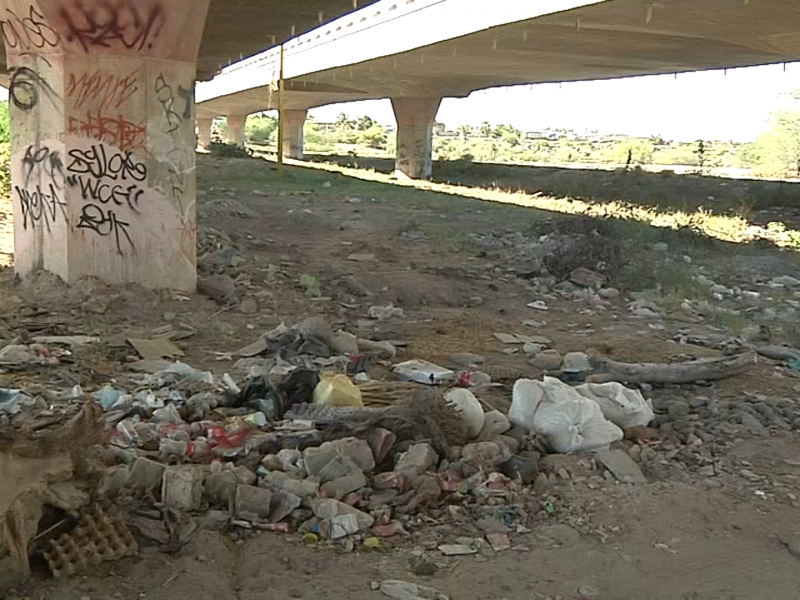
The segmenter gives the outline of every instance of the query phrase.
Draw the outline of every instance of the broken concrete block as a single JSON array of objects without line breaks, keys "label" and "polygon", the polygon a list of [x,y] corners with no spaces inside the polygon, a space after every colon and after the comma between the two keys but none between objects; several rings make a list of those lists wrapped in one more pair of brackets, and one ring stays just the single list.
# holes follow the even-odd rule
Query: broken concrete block
[{"label": "broken concrete block", "polygon": [[267,472],[264,477],[264,482],[272,487],[286,491],[302,498],[306,498],[311,496],[315,496],[321,483],[313,479],[306,479],[300,480],[280,471],[274,471],[272,472]]},{"label": "broken concrete block", "polygon": [[639,467],[627,453],[621,450],[615,450],[605,449],[597,452],[596,457],[620,482],[638,484],[647,483],[647,480]]},{"label": "broken concrete block", "polygon": [[396,441],[397,437],[393,432],[382,428],[374,428],[369,433],[366,440],[372,450],[374,458],[376,464],[380,464],[388,455],[391,449]]},{"label": "broken concrete block", "polygon": [[311,506],[315,516],[323,520],[330,519],[337,516],[346,514],[355,515],[359,526],[359,530],[363,530],[367,529],[373,525],[375,520],[372,516],[338,500],[330,499],[319,499],[312,501]]},{"label": "broken concrete block", "polygon": [[127,465],[121,465],[108,469],[104,474],[98,489],[101,496],[108,497],[114,497],[125,487],[129,477],[130,471]]},{"label": "broken concrete block", "polygon": [[227,507],[235,495],[238,484],[238,480],[234,472],[228,471],[224,471],[219,473],[214,473],[207,476],[204,485],[204,493],[210,504],[223,506]]},{"label": "broken concrete block", "polygon": [[506,461],[511,457],[508,448],[500,445],[494,442],[479,442],[464,446],[462,450],[462,461],[477,466],[484,466],[489,467],[500,464]]},{"label": "broken concrete block", "polygon": [[239,485],[236,492],[234,507],[237,515],[244,513],[251,513],[265,518],[270,516],[271,508],[272,492],[268,489],[247,485]]},{"label": "broken concrete block", "polygon": [[208,510],[200,519],[199,528],[214,531],[222,531],[230,524],[230,517],[227,511],[219,510]]},{"label": "broken concrete block", "polygon": [[237,480],[240,484],[248,485],[252,485],[256,482],[257,476],[250,469],[243,465],[236,467],[233,472],[236,476]]},{"label": "broken concrete block", "polygon": [[199,509],[202,501],[204,480],[206,475],[202,467],[194,465],[179,465],[167,468],[164,472],[162,483],[162,501],[167,507],[182,511],[194,511]]},{"label": "broken concrete block", "polygon": [[514,455],[506,462],[500,464],[499,468],[502,473],[511,479],[520,479],[523,483],[528,484],[535,480],[538,474],[538,457]]},{"label": "broken concrete block", "polygon": [[269,516],[269,521],[273,523],[279,522],[286,518],[295,510],[300,507],[303,499],[296,495],[284,490],[277,489],[273,491],[272,495],[271,508]]},{"label": "broken concrete block", "polygon": [[335,456],[318,474],[319,479],[323,482],[330,482],[344,477],[355,472],[361,472],[361,470],[354,460],[346,456]]},{"label": "broken concrete block", "polygon": [[371,471],[375,466],[375,460],[369,444],[365,441],[350,437],[330,442],[326,442],[318,447],[308,447],[303,454],[307,472],[311,475],[316,475],[337,456],[350,458],[363,471]]},{"label": "broken concrete block", "polygon": [[417,476],[431,469],[437,465],[439,461],[439,457],[430,445],[426,443],[421,443],[413,446],[405,453],[400,456],[395,466],[395,472],[411,477]]},{"label": "broken concrete block", "polygon": [[483,426],[477,438],[481,441],[487,441],[508,431],[511,427],[507,417],[500,411],[495,410],[485,413]]},{"label": "broken concrete block", "polygon": [[357,517],[352,514],[342,514],[320,522],[320,532],[323,537],[333,540],[337,540],[359,532],[360,528]]},{"label": "broken concrete block", "polygon": [[166,467],[165,465],[149,459],[143,458],[137,458],[131,466],[126,485],[129,488],[136,490],[147,490],[161,485]]},{"label": "broken concrete block", "polygon": [[362,471],[356,470],[344,476],[323,484],[321,488],[322,493],[327,497],[332,498],[341,499],[349,493],[359,490],[367,485],[366,477]]}]

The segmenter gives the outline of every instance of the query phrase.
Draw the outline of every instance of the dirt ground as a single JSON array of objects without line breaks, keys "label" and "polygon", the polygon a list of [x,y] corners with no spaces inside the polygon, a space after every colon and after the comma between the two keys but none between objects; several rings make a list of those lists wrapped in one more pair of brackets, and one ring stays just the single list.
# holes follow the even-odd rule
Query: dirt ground
[{"label": "dirt ground", "polygon": [[[545,334],[562,353],[595,348],[619,360],[659,362],[685,352],[697,356],[717,355],[716,350],[678,345],[673,338],[680,331],[738,334],[763,324],[775,343],[797,343],[791,294],[775,291],[774,306],[763,297],[757,308],[722,317],[688,316],[665,292],[669,286],[689,297],[698,292],[688,276],[674,275],[702,267],[722,285],[743,287],[784,275],[800,276],[797,254],[768,244],[739,246],[701,239],[681,231],[650,231],[643,225],[594,232],[615,238],[621,253],[608,277],[622,295],[598,306],[539,287],[525,274],[534,267],[525,245],[551,231],[586,231],[586,223],[536,210],[358,180],[334,173],[294,167],[278,182],[273,167],[266,162],[200,157],[198,170],[200,226],[199,273],[226,273],[236,281],[237,301],[225,307],[204,296],[142,290],[136,286],[113,290],[93,281],[68,289],[46,277],[15,286],[11,269],[3,270],[0,283],[0,312],[5,330],[138,337],[168,323],[185,322],[198,332],[180,343],[186,363],[221,374],[233,368],[230,354],[282,322],[292,324],[313,316],[373,339],[405,340],[405,356],[446,363],[451,353],[482,353],[490,365],[533,377],[540,375],[523,357],[498,344],[493,332]],[[68,580],[53,580],[43,571],[8,598],[73,600],[138,599],[252,600],[280,598],[382,598],[370,584],[391,578],[433,586],[454,600],[576,598],[633,599],[757,599],[800,598],[800,450],[797,431],[771,427],[763,436],[736,434],[725,440],[725,472],[712,478],[662,455],[644,470],[651,483],[637,486],[609,483],[593,488],[566,477],[549,493],[554,511],[546,511],[534,496],[528,509],[537,515],[537,526],[516,536],[511,551],[453,558],[438,556],[432,530],[441,535],[473,535],[469,523],[462,534],[434,518],[377,551],[302,544],[299,534],[200,531],[174,556],[146,546],[138,556]],[[714,397],[733,404],[750,393],[796,401],[800,380],[793,369],[763,359],[751,373],[717,383],[657,388],[650,395],[663,402],[676,398]],[[102,351],[83,357],[75,367],[0,375],[1,387],[64,388],[79,383],[94,390],[124,371],[124,356],[104,345]],[[634,317],[625,305],[653,285],[660,286],[663,317],[657,325]],[[404,317],[379,322],[367,320],[369,306],[390,304],[404,308]],[[410,558],[416,554],[431,557],[440,567],[435,575],[421,578],[410,571]],[[508,408],[513,380],[488,396],[498,408]],[[244,315],[240,301],[254,298],[258,310]],[[545,301],[547,312],[526,307],[535,300]]]}]

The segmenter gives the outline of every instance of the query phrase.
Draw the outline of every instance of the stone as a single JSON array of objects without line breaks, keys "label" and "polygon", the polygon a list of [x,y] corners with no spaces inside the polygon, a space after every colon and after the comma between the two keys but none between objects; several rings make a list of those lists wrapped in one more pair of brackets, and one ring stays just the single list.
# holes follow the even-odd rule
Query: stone
[{"label": "stone", "polygon": [[365,252],[360,253],[354,253],[347,256],[347,261],[360,262],[373,262],[377,260],[376,254]]},{"label": "stone", "polygon": [[792,287],[796,287],[800,286],[800,280],[788,275],[773,278],[770,282],[771,284],[779,286]]},{"label": "stone", "polygon": [[197,283],[197,288],[198,292],[209,297],[220,305],[228,305],[234,300],[236,295],[235,284],[233,280],[230,276],[222,274],[223,275],[212,275],[205,277],[199,277]]},{"label": "stone", "polygon": [[480,433],[483,427],[485,419],[485,414],[479,400],[476,397],[471,391],[461,388],[454,388],[446,393],[445,398],[448,405],[456,411],[465,423],[468,435],[472,438],[476,438]]},{"label": "stone", "polygon": [[480,467],[485,467],[489,469],[506,461],[510,458],[507,448],[501,446],[494,442],[480,442],[466,445],[462,448],[462,461]]},{"label": "stone", "polygon": [[666,252],[670,249],[669,248],[668,244],[663,242],[659,242],[652,245],[652,249],[657,252]]},{"label": "stone", "polygon": [[416,477],[429,470],[433,469],[438,463],[439,457],[430,445],[426,443],[421,443],[413,446],[406,452],[400,456],[397,460],[394,471],[409,477]]},{"label": "stone", "polygon": [[234,468],[233,472],[237,479],[238,483],[248,485],[254,485],[257,479],[256,474],[247,467],[243,465]]},{"label": "stone", "polygon": [[391,304],[387,306],[373,306],[369,308],[368,315],[370,319],[381,320],[387,320],[393,318],[404,318],[404,313],[403,308],[395,307]]},{"label": "stone", "polygon": [[569,281],[574,284],[585,288],[598,287],[602,285],[606,280],[605,276],[590,270],[583,267],[579,267],[570,272]]},{"label": "stone", "polygon": [[446,556],[460,556],[476,554],[477,553],[477,549],[469,545],[461,544],[443,544],[438,546],[439,551]]},{"label": "stone", "polygon": [[501,533],[506,534],[511,531],[509,527],[494,517],[490,516],[486,516],[479,519],[474,523],[479,529],[485,533]]},{"label": "stone", "polygon": [[359,532],[360,528],[358,520],[356,516],[352,514],[341,514],[330,518],[320,523],[320,532],[323,537],[333,540],[337,540]]},{"label": "stone", "polygon": [[545,473],[541,472],[537,475],[534,485],[534,493],[535,493],[540,495],[549,490],[550,486],[550,481],[548,477]]},{"label": "stone", "polygon": [[162,483],[162,501],[165,506],[176,510],[189,512],[199,510],[203,495],[203,486],[205,475],[203,468],[195,465],[179,465],[165,468]]},{"label": "stone", "polygon": [[243,314],[254,314],[258,312],[259,308],[257,300],[253,296],[249,296],[240,303],[239,308],[239,312]]},{"label": "stone", "polygon": [[268,489],[247,485],[239,485],[236,492],[234,503],[234,508],[237,515],[244,513],[251,513],[265,518],[269,517],[271,509],[272,492]]},{"label": "stone", "polygon": [[587,374],[593,370],[589,362],[588,357],[584,352],[572,352],[565,354],[561,368],[564,373]]},{"label": "stone", "polygon": [[501,552],[511,549],[511,543],[507,533],[487,533],[486,538],[492,548],[496,552]]},{"label": "stone", "polygon": [[601,288],[598,290],[598,294],[601,298],[609,300],[615,299],[620,296],[620,291],[615,288]]},{"label": "stone", "polygon": [[669,403],[667,411],[670,419],[675,421],[684,419],[688,416],[690,409],[687,402],[680,400],[674,400]]},{"label": "stone", "polygon": [[499,469],[503,474],[511,479],[519,479],[525,484],[529,484],[535,479],[538,474],[538,459],[534,460],[533,458],[526,456],[514,455],[506,462],[499,464]]},{"label": "stone", "polygon": [[481,355],[469,353],[458,353],[460,354],[449,355],[448,360],[456,365],[466,367],[470,367],[485,364],[485,357]]},{"label": "stone", "polygon": [[264,482],[272,487],[286,491],[302,498],[307,498],[316,495],[320,485],[319,481],[311,479],[298,479],[280,471],[272,471],[264,474]]},{"label": "stone", "polygon": [[343,331],[339,331],[329,336],[327,343],[336,355],[359,354],[359,345],[357,336],[353,334]]},{"label": "stone", "polygon": [[487,441],[495,437],[503,434],[511,428],[508,418],[500,411],[496,410],[485,413],[483,426],[477,438],[482,441]]},{"label": "stone", "polygon": [[743,412],[741,415],[741,424],[750,434],[757,436],[762,436],[768,434],[768,429],[753,415],[747,412]]},{"label": "stone", "polygon": [[382,463],[387,457],[397,438],[396,434],[391,431],[381,428],[376,427],[371,430],[367,436],[366,440],[372,451],[376,465]]},{"label": "stone", "polygon": [[319,490],[327,497],[341,499],[349,493],[361,489],[367,485],[367,480],[362,471],[356,470],[349,474],[323,484]]},{"label": "stone", "polygon": [[230,517],[227,511],[211,509],[200,517],[199,526],[202,529],[213,531],[223,531],[230,523]]},{"label": "stone", "polygon": [[110,304],[109,300],[101,297],[97,298],[92,298],[82,303],[80,308],[85,312],[100,315],[105,314],[108,310]]},{"label": "stone", "polygon": [[375,460],[368,442],[350,437],[330,442],[326,442],[317,447],[310,447],[305,450],[303,455],[308,475],[317,475],[337,456],[350,458],[363,471],[367,472],[375,469]]},{"label": "stone", "polygon": [[532,302],[527,305],[530,308],[541,311],[548,311],[549,309],[547,305],[544,301],[538,300],[533,302]]},{"label": "stone", "polygon": [[346,456],[335,456],[317,475],[321,482],[330,482],[347,476],[355,472],[362,472],[354,460]]},{"label": "stone", "polygon": [[434,562],[427,560],[421,556],[412,556],[409,562],[410,571],[415,575],[425,577],[429,577],[435,575],[438,570],[438,566]]},{"label": "stone", "polygon": [[302,498],[285,490],[273,489],[269,515],[269,522],[276,523],[282,521],[293,513],[297,509],[302,505]]},{"label": "stone", "polygon": [[545,349],[541,344],[531,343],[525,343],[523,346],[523,353],[528,356],[535,356],[541,353]]},{"label": "stone", "polygon": [[550,349],[544,351],[533,358],[529,363],[533,366],[544,371],[554,371],[560,369],[562,362],[562,355],[556,350]]},{"label": "stone", "polygon": [[372,516],[357,509],[349,505],[334,499],[318,499],[311,502],[311,507],[316,517],[323,520],[330,519],[336,516],[344,514],[351,514],[356,516],[360,531],[373,527],[375,520]]},{"label": "stone", "polygon": [[129,479],[130,471],[128,465],[120,465],[107,469],[104,473],[98,488],[100,495],[104,497],[114,497],[125,487]]},{"label": "stone", "polygon": [[500,435],[495,437],[492,441],[505,446],[508,450],[510,455],[513,455],[518,453],[521,447],[521,445],[516,438],[505,435]]},{"label": "stone", "polygon": [[235,496],[238,485],[238,480],[235,474],[230,471],[222,471],[224,472],[210,474],[206,477],[204,487],[204,494],[210,504],[227,507],[231,500]]},{"label": "stone", "polygon": [[605,449],[596,452],[596,457],[620,482],[625,483],[641,484],[648,483],[640,468],[625,451],[616,449],[616,450]]}]

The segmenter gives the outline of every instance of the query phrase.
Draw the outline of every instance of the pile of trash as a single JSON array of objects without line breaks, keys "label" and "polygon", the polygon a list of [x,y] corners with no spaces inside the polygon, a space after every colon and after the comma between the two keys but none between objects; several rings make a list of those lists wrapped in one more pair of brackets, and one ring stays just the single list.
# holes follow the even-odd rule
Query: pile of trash
[{"label": "pile of trash", "polygon": [[[332,332],[316,321],[291,327],[280,327],[239,351],[236,370],[247,374],[238,381],[227,373],[220,377],[179,362],[113,382],[88,395],[76,387],[63,396],[99,421],[103,436],[86,436],[82,456],[73,455],[60,478],[36,479],[15,491],[8,489],[4,512],[36,496],[41,511],[14,513],[24,535],[11,540],[7,524],[3,547],[27,573],[27,555],[38,552],[50,561],[54,574],[70,574],[95,560],[129,556],[137,550],[127,529],[138,534],[138,543],[178,549],[198,527],[300,534],[305,543],[332,543],[347,548],[377,548],[425,529],[432,523],[451,523],[476,534],[472,537],[448,535],[435,546],[444,555],[474,554],[486,543],[495,553],[513,548],[513,535],[526,532],[536,517],[530,505],[549,478],[541,466],[545,454],[595,452],[592,469],[623,482],[642,483],[645,477],[625,451],[609,447],[624,437],[641,435],[654,416],[652,405],[640,393],[616,382],[570,385],[553,377],[516,380],[508,416],[479,399],[492,378],[472,366],[457,372],[419,359],[395,363],[399,349],[390,342],[363,340],[344,331]],[[0,408],[13,431],[29,427],[37,401],[19,390],[0,395]],[[93,546],[77,554],[88,557],[65,566],[63,556],[80,526],[95,538],[116,540],[108,557]],[[54,488],[52,481],[81,481],[79,498],[67,501]],[[53,441],[40,440],[39,456],[52,456]],[[31,454],[13,452],[13,443],[2,459]],[[117,512],[110,514],[107,501],[113,501]],[[553,508],[542,499],[541,511]]]}]

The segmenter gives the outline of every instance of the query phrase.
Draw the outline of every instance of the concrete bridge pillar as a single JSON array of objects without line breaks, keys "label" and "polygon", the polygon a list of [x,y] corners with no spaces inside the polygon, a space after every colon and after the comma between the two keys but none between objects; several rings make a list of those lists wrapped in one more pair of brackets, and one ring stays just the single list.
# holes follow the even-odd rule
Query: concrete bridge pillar
[{"label": "concrete bridge pillar", "polygon": [[210,0],[0,0],[1,27],[10,78],[9,98],[12,139],[12,187],[15,233],[15,269],[23,279],[37,269],[49,270],[69,284],[91,275],[111,284],[131,283],[193,291],[196,284],[196,191],[194,86],[198,53]]},{"label": "concrete bridge pillar", "polygon": [[307,115],[307,110],[283,110],[279,118],[283,120],[283,151],[284,157],[300,160],[303,160],[304,142],[304,126]]},{"label": "concrete bridge pillar", "polygon": [[415,179],[426,179],[432,176],[432,154],[433,128],[435,120],[441,101],[439,97],[418,98],[404,97],[392,98],[392,103],[397,122],[396,167],[395,174],[399,177],[405,177]]},{"label": "concrete bridge pillar", "polygon": [[209,150],[211,139],[212,118],[197,118],[198,146],[204,150]]},{"label": "concrete bridge pillar", "polygon": [[244,145],[245,141],[245,130],[247,115],[227,115],[227,122],[228,131],[227,136],[227,141],[229,144]]}]

